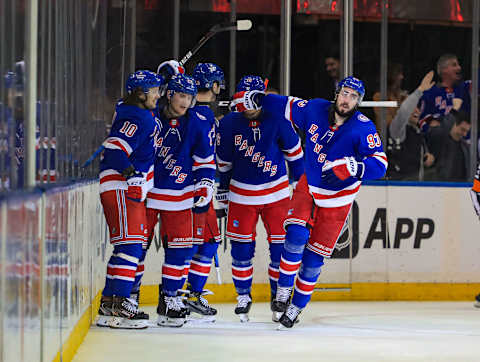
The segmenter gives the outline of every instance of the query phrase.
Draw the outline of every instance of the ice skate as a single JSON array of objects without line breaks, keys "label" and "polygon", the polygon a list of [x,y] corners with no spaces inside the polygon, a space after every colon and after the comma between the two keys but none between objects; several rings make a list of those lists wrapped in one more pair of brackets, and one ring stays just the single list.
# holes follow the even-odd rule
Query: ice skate
[{"label": "ice skate", "polygon": [[134,319],[138,312],[138,306],[135,300],[130,298],[120,297],[114,297],[112,310],[113,318],[108,321],[108,326],[112,328],[121,329],[144,329],[148,327],[148,323],[144,320]]},{"label": "ice skate", "polygon": [[287,309],[288,303],[290,299],[292,288],[284,287],[277,287],[277,293],[274,297],[272,294],[271,306],[272,316],[272,322],[279,322],[281,316]]},{"label": "ice skate", "polygon": [[480,308],[480,294],[478,294],[475,298],[475,300],[474,307],[479,308]]},{"label": "ice skate", "polygon": [[177,296],[171,297],[167,296],[162,293],[159,299],[159,303],[157,307],[157,312],[158,316],[157,321],[157,325],[164,327],[179,327],[183,326],[186,322],[187,309],[183,303],[181,296]]},{"label": "ice skate", "polygon": [[300,314],[302,310],[292,304],[290,304],[287,309],[285,313],[281,316],[280,321],[279,319],[280,324],[277,328],[277,330],[281,330],[288,329],[292,328],[297,322],[298,315]]},{"label": "ice skate", "polygon": [[248,322],[249,318],[248,314],[252,304],[252,300],[250,295],[248,294],[243,294],[236,297],[238,302],[237,305],[235,309],[235,313],[239,316],[241,323]]},{"label": "ice skate", "polygon": [[108,323],[113,317],[112,311],[113,303],[113,299],[112,297],[108,298],[102,297],[99,308],[98,313],[98,315],[96,319],[96,325],[100,327],[109,327]]},{"label": "ice skate", "polygon": [[190,310],[190,312],[196,313],[202,316],[205,321],[209,321],[214,322],[216,318],[217,310],[209,305],[208,301],[204,298],[201,292],[191,292],[188,298],[185,302],[186,307]]},{"label": "ice skate", "polygon": [[[138,311],[134,318],[132,319],[143,320],[149,320],[149,314],[148,314],[141,310],[138,310]],[[132,292],[131,294],[131,298],[135,300],[139,306],[139,298],[140,300],[139,292]]]}]

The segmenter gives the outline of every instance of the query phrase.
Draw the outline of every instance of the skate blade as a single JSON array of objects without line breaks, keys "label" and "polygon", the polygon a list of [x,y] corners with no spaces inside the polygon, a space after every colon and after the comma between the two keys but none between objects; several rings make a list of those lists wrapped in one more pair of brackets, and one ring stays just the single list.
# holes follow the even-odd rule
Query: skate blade
[{"label": "skate blade", "polygon": [[480,308],[480,302],[478,301],[477,300],[474,304],[474,307],[479,308]]},{"label": "skate blade", "polygon": [[146,313],[142,311],[139,311],[134,319],[139,320],[149,320],[150,318],[149,319],[149,314]]},{"label": "skate blade", "polygon": [[189,304],[187,301],[187,307],[190,313],[189,315],[192,314],[199,315],[197,316],[204,317],[215,317],[217,313],[213,314],[210,314],[204,313],[200,310],[195,307],[195,305]]},{"label": "skate blade", "polygon": [[145,320],[135,320],[126,318],[118,317],[113,317],[108,323],[108,327],[115,329],[144,329],[148,328],[148,325]]},{"label": "skate blade", "polygon": [[240,318],[240,322],[245,323],[249,322],[249,318],[248,314],[238,314],[239,318]]},{"label": "skate blade", "polygon": [[109,327],[108,322],[113,318],[115,317],[111,316],[98,315],[95,322],[98,327]]},{"label": "skate blade", "polygon": [[280,319],[283,314],[283,312],[273,312],[272,317],[272,321],[276,323],[278,323]]},{"label": "skate blade", "polygon": [[212,323],[216,322],[216,316],[212,315],[213,316],[205,315],[201,315],[198,317],[187,316],[186,321],[188,323]]},{"label": "skate blade", "polygon": [[171,318],[164,316],[158,315],[157,321],[157,325],[161,327],[171,327],[178,328],[183,326],[186,322],[186,318]]},{"label": "skate blade", "polygon": [[276,330],[280,331],[284,331],[289,330],[292,328],[288,328],[284,326],[284,325],[280,323],[276,328]]}]

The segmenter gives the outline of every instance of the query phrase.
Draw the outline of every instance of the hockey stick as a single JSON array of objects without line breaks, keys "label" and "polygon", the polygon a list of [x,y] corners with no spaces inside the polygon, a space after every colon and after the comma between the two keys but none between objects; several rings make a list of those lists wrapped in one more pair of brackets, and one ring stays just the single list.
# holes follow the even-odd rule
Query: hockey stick
[{"label": "hockey stick", "polygon": [[219,262],[218,253],[216,250],[214,257],[214,261],[216,272],[217,278],[217,282],[218,284],[222,284],[221,276],[220,271]]},{"label": "hockey stick", "polygon": [[[394,108],[398,107],[398,102],[396,101],[362,101],[359,107],[379,107],[390,108]],[[218,104],[219,107],[228,107],[230,103],[230,101],[219,101]]]},{"label": "hockey stick", "polygon": [[[238,20],[234,22],[218,24],[214,25],[199,41],[191,50],[186,53],[179,63],[183,67],[193,55],[197,53],[200,48],[211,38],[215,35],[220,32],[233,30],[240,31],[246,31],[251,29],[252,25],[251,20],[246,19],[242,20]],[[92,163],[95,158],[104,150],[104,146],[102,144],[83,165],[82,168],[85,168]]]},{"label": "hockey stick", "polygon": [[247,19],[245,20],[237,20],[236,22],[217,24],[212,27],[199,41],[191,50],[187,52],[183,58],[179,62],[181,66],[184,66],[193,55],[197,53],[200,48],[211,38],[215,35],[220,32],[234,30],[239,31],[243,31],[250,30],[252,26],[252,21]]},{"label": "hockey stick", "polygon": [[105,148],[106,147],[102,145],[98,147],[96,151],[89,157],[81,167],[84,169],[85,168],[89,166],[93,161]]}]

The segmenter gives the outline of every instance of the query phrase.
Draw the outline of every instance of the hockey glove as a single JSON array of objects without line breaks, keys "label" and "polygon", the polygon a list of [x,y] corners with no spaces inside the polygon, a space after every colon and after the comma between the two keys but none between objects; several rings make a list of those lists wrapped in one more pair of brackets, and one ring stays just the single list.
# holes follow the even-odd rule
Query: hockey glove
[{"label": "hockey glove", "polygon": [[160,64],[157,69],[157,73],[165,78],[167,82],[169,81],[171,77],[175,74],[180,74],[178,73],[184,74],[185,72],[184,68],[182,67],[178,61],[172,59],[172,60],[165,61]]},{"label": "hockey glove", "polygon": [[243,91],[235,93],[232,100],[229,105],[230,111],[241,112],[248,110],[258,110],[262,108],[261,104],[262,100],[266,93],[261,91],[255,90],[250,91]]},{"label": "hockey glove", "polygon": [[474,190],[470,190],[470,195],[474,209],[477,215],[480,219],[480,193],[475,192]]},{"label": "hockey glove", "polygon": [[127,177],[127,184],[128,188],[126,193],[126,197],[131,200],[137,202],[142,202],[146,199],[146,194],[145,187],[147,182],[146,177],[143,173],[139,172],[135,172],[132,176]]},{"label": "hockey glove", "polygon": [[326,163],[322,168],[322,181],[333,186],[337,186],[350,177],[361,179],[363,177],[365,166],[363,162],[356,161],[354,157],[344,157],[344,158],[335,160],[335,161]]},{"label": "hockey glove", "polygon": [[[212,180],[206,178],[202,178],[200,182],[195,185],[194,190],[194,212],[200,212],[207,211],[209,203],[212,199],[214,188],[214,184]],[[200,210],[206,207],[206,209],[202,211]]]}]

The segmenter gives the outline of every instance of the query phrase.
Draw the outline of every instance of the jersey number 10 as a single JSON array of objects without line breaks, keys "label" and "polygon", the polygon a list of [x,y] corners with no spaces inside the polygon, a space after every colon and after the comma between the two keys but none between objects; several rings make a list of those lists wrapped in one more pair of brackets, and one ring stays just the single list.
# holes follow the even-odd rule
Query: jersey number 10
[{"label": "jersey number 10", "polygon": [[138,128],[137,125],[133,124],[132,125],[129,121],[125,121],[122,127],[119,131],[120,133],[124,133],[127,137],[132,137]]}]

